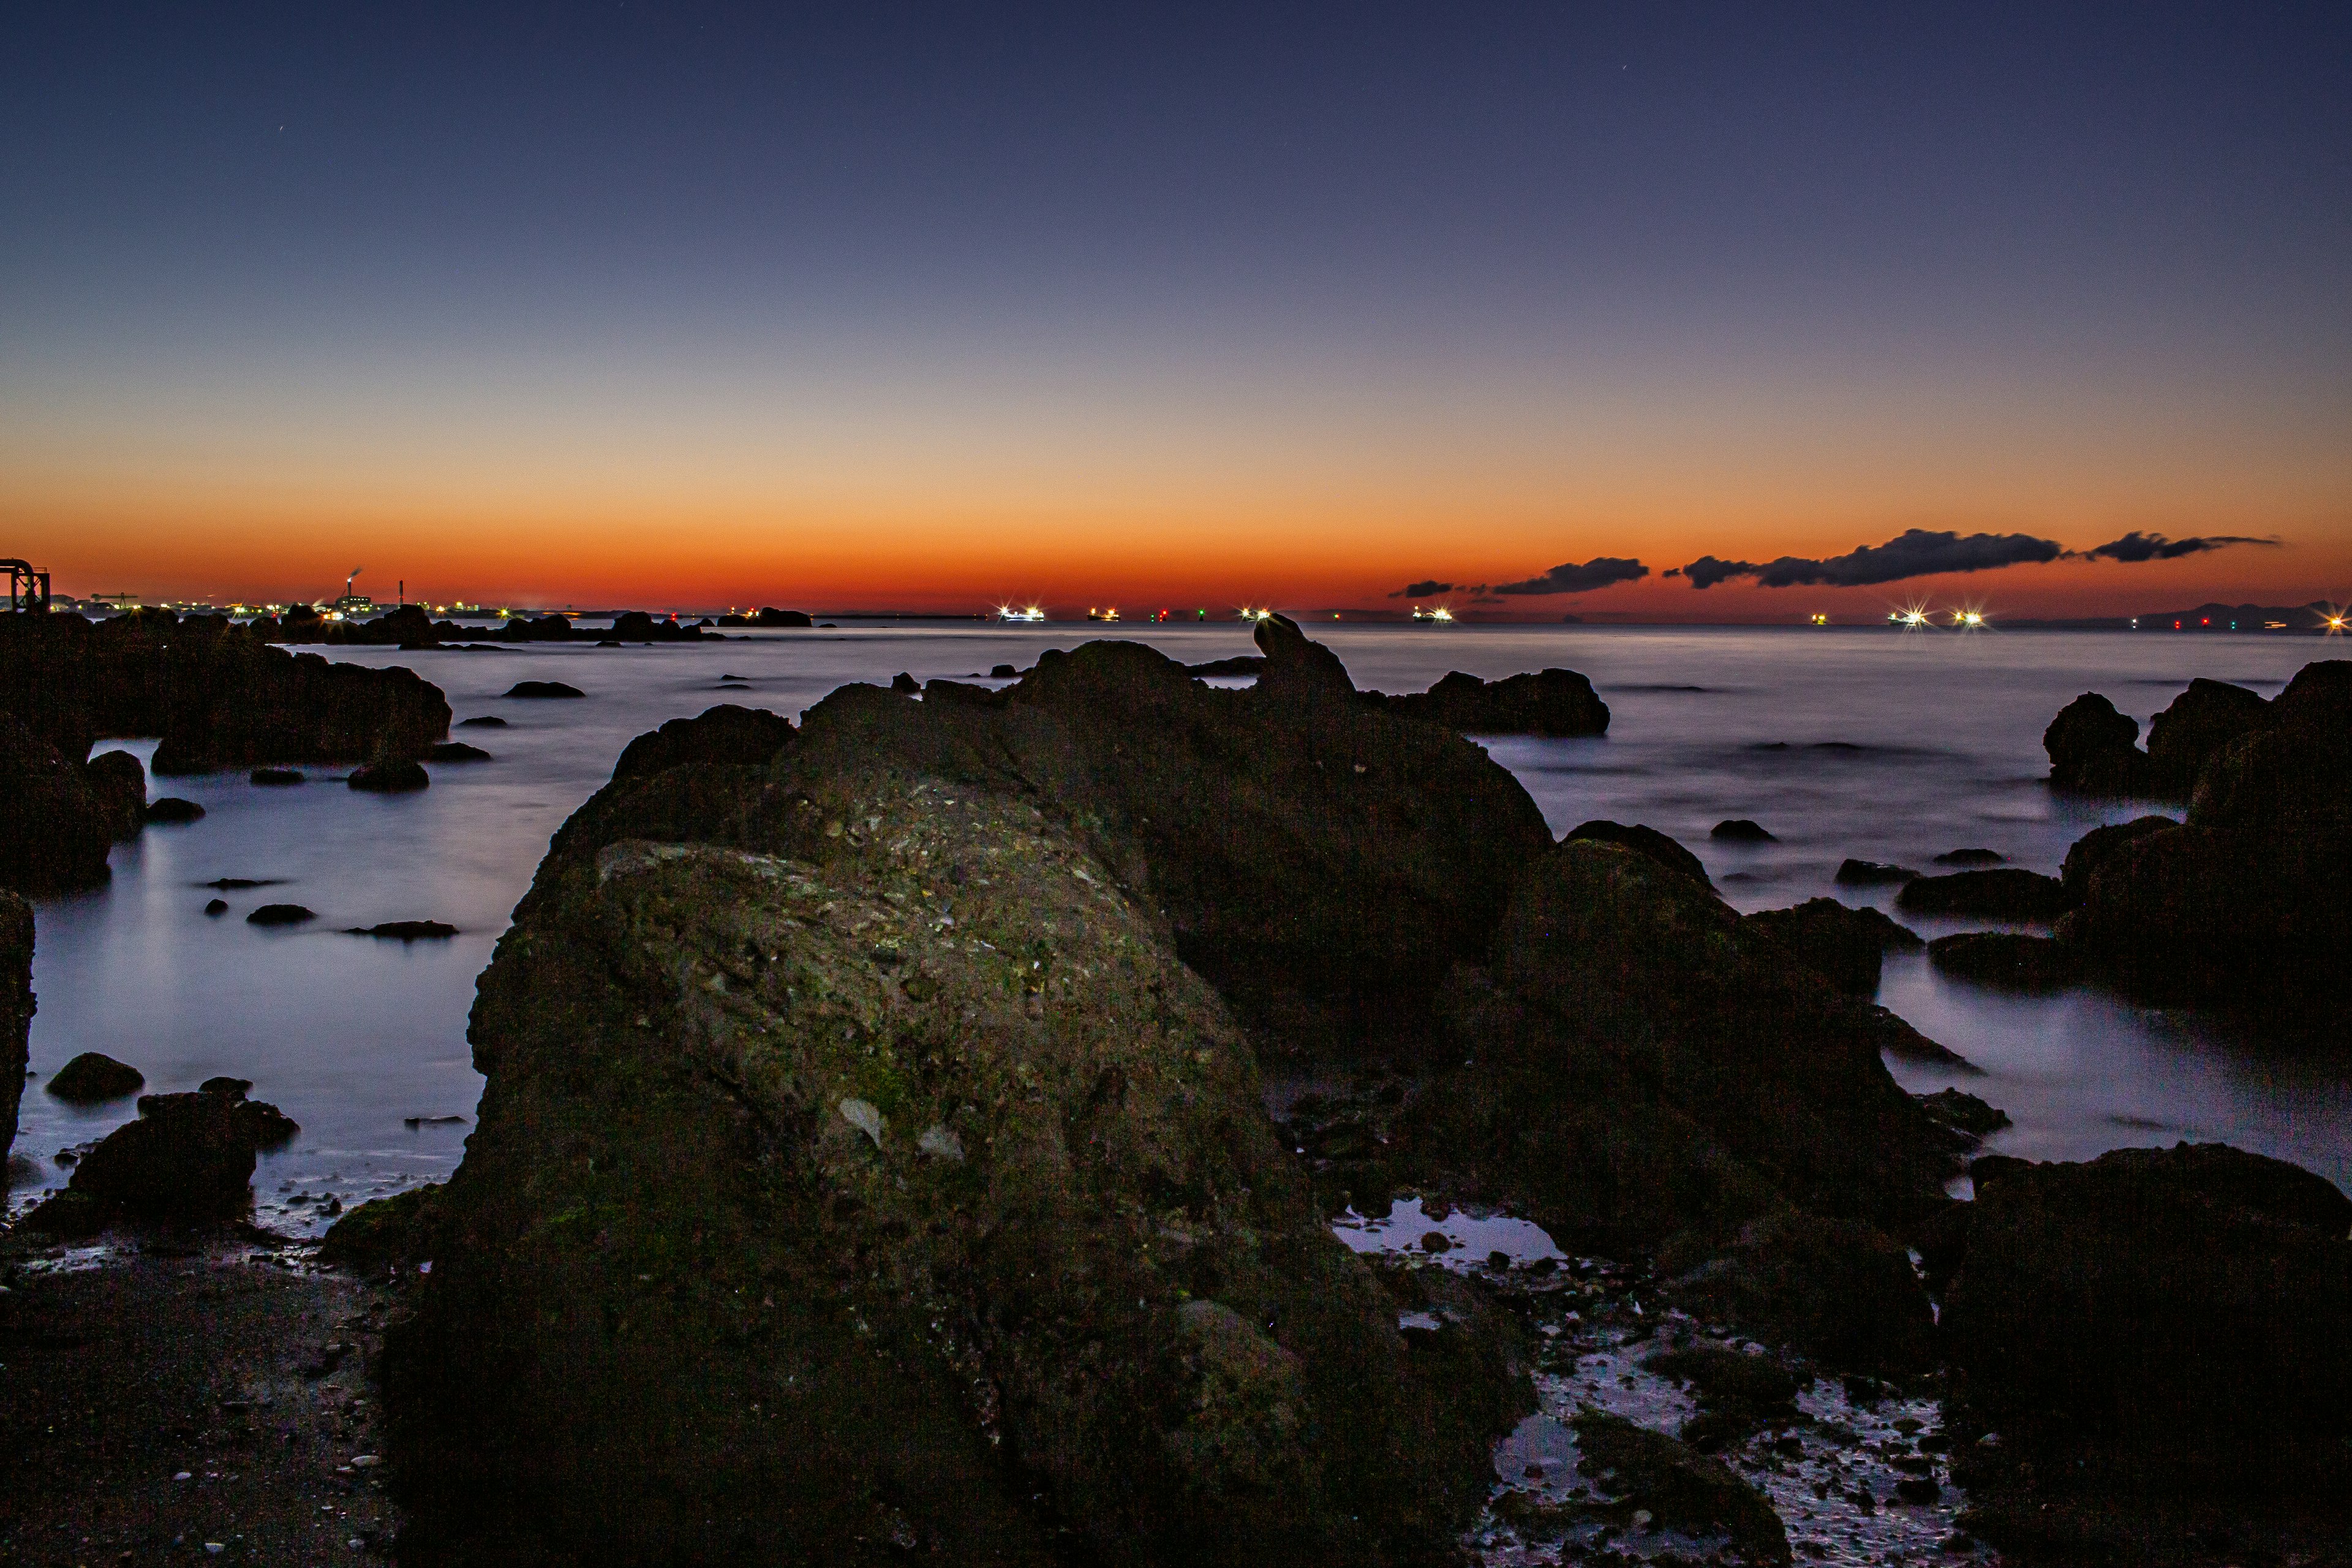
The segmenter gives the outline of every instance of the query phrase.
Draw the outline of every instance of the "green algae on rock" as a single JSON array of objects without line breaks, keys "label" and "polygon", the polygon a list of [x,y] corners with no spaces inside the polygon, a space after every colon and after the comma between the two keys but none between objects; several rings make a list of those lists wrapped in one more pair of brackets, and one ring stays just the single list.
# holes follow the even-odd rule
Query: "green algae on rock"
[{"label": "green algae on rock", "polygon": [[1165,927],[1029,795],[953,775],[1069,752],[1054,721],[871,694],[833,699],[768,771],[719,763],[618,781],[565,827],[482,983],[471,1033],[489,1082],[466,1161],[436,1202],[442,1255],[386,1355],[399,1477],[416,1520],[404,1550],[418,1562],[473,1562],[512,1553],[664,1562],[788,1555],[853,1563],[934,1549],[968,1563],[1396,1561],[1434,1558],[1483,1493],[1486,1438],[1525,1406],[1525,1377],[1503,1358],[1408,1342],[1391,1293],[1329,1235],[1260,1110],[1255,1061],[1215,994],[1175,957]]}]

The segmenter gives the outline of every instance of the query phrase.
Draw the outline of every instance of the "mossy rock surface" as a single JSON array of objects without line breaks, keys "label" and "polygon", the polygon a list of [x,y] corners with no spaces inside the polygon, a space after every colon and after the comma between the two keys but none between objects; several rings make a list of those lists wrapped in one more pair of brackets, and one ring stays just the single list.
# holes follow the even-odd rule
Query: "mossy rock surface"
[{"label": "mossy rock surface", "polygon": [[1175,957],[1166,927],[1029,794],[971,781],[1071,753],[1046,717],[911,703],[879,692],[827,704],[770,769],[699,764],[620,781],[568,824],[482,982],[471,1034],[488,1082],[466,1161],[439,1198],[436,1268],[386,1357],[397,1476],[415,1521],[403,1549],[411,1561],[894,1561],[910,1551],[971,1563],[1439,1561],[1483,1494],[1487,1440],[1525,1406],[1526,1380],[1496,1344],[1408,1344],[1392,1295],[1329,1235],[1261,1110],[1255,1063],[1215,994]]}]

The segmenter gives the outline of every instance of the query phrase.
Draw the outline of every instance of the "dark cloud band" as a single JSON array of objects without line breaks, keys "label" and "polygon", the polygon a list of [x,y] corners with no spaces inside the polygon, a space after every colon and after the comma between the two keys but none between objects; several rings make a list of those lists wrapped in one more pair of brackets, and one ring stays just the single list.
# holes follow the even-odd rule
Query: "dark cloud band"
[{"label": "dark cloud band", "polygon": [[2124,563],[2139,563],[2154,560],[2171,560],[2235,545],[2280,546],[2279,539],[2245,536],[2195,536],[2171,540],[2162,533],[2133,531],[2118,539],[2083,552],[2086,559],[2103,559]]},{"label": "dark cloud band", "polygon": [[1845,554],[1820,560],[1786,555],[1766,563],[1720,560],[1709,554],[1677,570],[1699,589],[1736,577],[1752,577],[1768,588],[1798,585],[1864,586],[1923,576],[1978,572],[2026,563],[2044,563],[2069,553],[2057,542],[2022,534],[1973,534],[1912,529],[1882,545],[1861,547]]},{"label": "dark cloud band", "polygon": [[1570,563],[1555,566],[1540,575],[1524,581],[1496,585],[1492,591],[1496,595],[1535,596],[1580,594],[1647,576],[1650,570],[1637,559],[1600,557],[1580,564]]}]

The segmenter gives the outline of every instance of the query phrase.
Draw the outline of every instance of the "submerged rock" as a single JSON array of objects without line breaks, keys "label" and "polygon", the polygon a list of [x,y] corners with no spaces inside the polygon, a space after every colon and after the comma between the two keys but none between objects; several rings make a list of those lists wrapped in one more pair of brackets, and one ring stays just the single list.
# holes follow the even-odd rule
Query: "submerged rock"
[{"label": "submerged rock", "polygon": [[481,748],[466,742],[451,741],[437,742],[429,750],[426,760],[438,763],[486,763],[493,760],[492,754]]},{"label": "submerged rock", "polygon": [[458,934],[457,927],[443,922],[427,919],[382,922],[367,928],[347,928],[346,933],[409,942],[423,940],[446,940]]},{"label": "submerged rock", "polygon": [[143,809],[143,819],[150,824],[176,824],[193,822],[203,818],[206,815],[205,807],[195,802],[176,796],[163,796],[148,803]]},{"label": "submerged rock", "polygon": [[118,1215],[188,1220],[226,1218],[247,1205],[257,1151],[287,1142],[299,1129],[277,1108],[234,1093],[200,1092],[142,1096],[138,1118],[111,1132],[76,1165],[66,1192],[34,1208],[25,1223],[35,1228],[80,1234]]},{"label": "submerged rock", "polygon": [[1998,851],[1986,847],[1965,847],[1937,854],[1933,858],[1933,864],[1981,868],[2006,864],[2009,858]]},{"label": "submerged rock", "polygon": [[414,761],[391,761],[363,766],[354,771],[347,780],[350,789],[382,794],[413,793],[430,788],[430,775],[421,763]]},{"label": "submerged rock", "polygon": [[1710,832],[1710,837],[1718,841],[1754,843],[1778,842],[1778,837],[1752,819],[1727,819],[1717,824]]},{"label": "submerged rock", "polygon": [[[966,1562],[1047,1563],[1078,1551],[1129,1563],[1385,1560],[1439,1551],[1484,1495],[1491,1421],[1455,1422],[1450,1409],[1525,1409],[1525,1381],[1504,1366],[1467,1386],[1462,1361],[1408,1344],[1381,1282],[1330,1237],[1261,1111],[1255,1063],[1216,997],[1171,951],[1168,927],[1031,794],[971,777],[1078,763],[1042,691],[1024,714],[851,690],[822,703],[765,775],[724,763],[617,781],[565,826],[483,980],[470,1033],[489,1081],[464,1163],[436,1201],[440,1247],[412,1324],[387,1341],[387,1385],[414,1522],[405,1557],[454,1562],[486,1543],[563,1555],[864,1560],[880,1540]],[[674,834],[690,808],[737,846],[635,837],[648,816]],[[964,1157],[943,1159],[916,1128],[951,1131]]]},{"label": "submerged rock", "polygon": [[305,774],[298,769],[276,766],[255,768],[249,774],[249,782],[257,785],[280,787],[298,785],[305,782]]},{"label": "submerged rock", "polygon": [[2059,879],[2020,868],[2002,868],[1919,878],[1905,884],[1896,897],[1896,908],[1909,913],[2027,922],[2053,921],[2074,905]]},{"label": "submerged rock", "polygon": [[134,1068],[98,1052],[83,1052],[73,1058],[50,1077],[45,1088],[52,1097],[73,1104],[94,1104],[124,1098],[138,1092],[145,1084],[143,1074]]},{"label": "submerged rock", "polygon": [[509,728],[509,721],[501,717],[494,715],[480,715],[459,721],[457,727],[476,728]]},{"label": "submerged rock", "polygon": [[1834,881],[1841,886],[1898,885],[1916,879],[1922,874],[1916,869],[1887,863],[1849,858],[1843,860],[1835,875]]},{"label": "submerged rock", "polygon": [[287,926],[302,923],[316,918],[315,912],[305,906],[290,903],[271,903],[257,907],[246,917],[247,924],[265,927]]},{"label": "submerged rock", "polygon": [[1611,712],[1585,676],[1570,670],[1548,668],[1489,682],[1457,670],[1445,676],[1424,693],[1385,696],[1364,694],[1391,712],[1473,734],[1525,734],[1560,738],[1605,734]]},{"label": "submerged rock", "polygon": [[584,698],[585,692],[562,681],[530,679],[517,682],[503,694],[506,698],[522,700],[559,700]]},{"label": "submerged rock", "polygon": [[2079,951],[2053,939],[2011,932],[1967,932],[1941,937],[1927,944],[1930,963],[1942,973],[1988,985],[2027,993],[2060,989],[2080,982],[2084,969]]}]

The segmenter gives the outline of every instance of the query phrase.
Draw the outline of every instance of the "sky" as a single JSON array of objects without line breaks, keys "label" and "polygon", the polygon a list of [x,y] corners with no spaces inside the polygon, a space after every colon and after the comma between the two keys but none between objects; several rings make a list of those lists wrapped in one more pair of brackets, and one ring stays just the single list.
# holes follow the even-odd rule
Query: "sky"
[{"label": "sky", "polygon": [[378,596],[584,605],[981,609],[998,601],[1395,610],[1423,600],[1512,618],[1783,621],[1963,602],[2011,616],[2127,614],[2215,599],[2284,604],[2352,596],[2352,7],[2232,5],[827,5],[131,6],[56,2],[0,11],[0,551],[51,570],[58,591],[230,600],[331,596],[356,563]]}]

